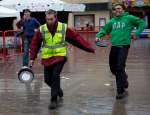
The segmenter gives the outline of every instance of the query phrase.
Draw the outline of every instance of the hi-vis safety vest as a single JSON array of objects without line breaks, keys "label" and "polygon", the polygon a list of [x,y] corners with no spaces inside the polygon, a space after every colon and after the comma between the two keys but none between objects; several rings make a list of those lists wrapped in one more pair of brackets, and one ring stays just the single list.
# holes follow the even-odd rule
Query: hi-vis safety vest
[{"label": "hi-vis safety vest", "polygon": [[52,38],[52,36],[48,29],[46,24],[45,24],[41,26],[40,27],[40,31],[42,34],[43,42],[41,55],[42,57],[42,59],[47,59],[54,56],[67,56],[67,44],[65,40],[66,34],[67,24],[66,24],[59,22],[58,23],[57,30],[54,36]]}]

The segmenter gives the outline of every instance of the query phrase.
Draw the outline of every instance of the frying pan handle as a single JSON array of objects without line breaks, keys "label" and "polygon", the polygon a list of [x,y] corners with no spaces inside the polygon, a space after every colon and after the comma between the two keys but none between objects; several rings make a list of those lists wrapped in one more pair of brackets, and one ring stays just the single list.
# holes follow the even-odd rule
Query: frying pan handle
[{"label": "frying pan handle", "polygon": [[34,63],[34,60],[30,60],[29,66],[31,69]]},{"label": "frying pan handle", "polygon": [[31,64],[28,66],[31,68],[34,66]]}]

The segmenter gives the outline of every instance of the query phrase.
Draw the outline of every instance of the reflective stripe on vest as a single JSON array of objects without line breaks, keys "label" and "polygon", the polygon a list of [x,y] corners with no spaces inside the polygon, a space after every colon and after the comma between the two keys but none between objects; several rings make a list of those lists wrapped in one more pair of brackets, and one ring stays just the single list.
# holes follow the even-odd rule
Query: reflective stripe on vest
[{"label": "reflective stripe on vest", "polygon": [[66,46],[66,44],[61,44],[63,45],[59,45],[51,46],[45,45],[42,47],[52,49],[61,48]]}]

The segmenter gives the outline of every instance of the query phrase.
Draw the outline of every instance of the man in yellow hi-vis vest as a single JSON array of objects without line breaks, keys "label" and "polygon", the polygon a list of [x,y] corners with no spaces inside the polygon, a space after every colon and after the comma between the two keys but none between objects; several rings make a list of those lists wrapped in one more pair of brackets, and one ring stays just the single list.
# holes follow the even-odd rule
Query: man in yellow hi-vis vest
[{"label": "man in yellow hi-vis vest", "polygon": [[31,52],[30,59],[30,64],[33,64],[34,61],[41,46],[42,46],[42,53],[41,51],[42,59],[42,63],[44,66],[44,79],[46,84],[50,87],[51,87],[51,103],[49,107],[49,109],[55,109],[57,106],[60,98],[61,100],[63,96],[63,90],[61,89],[60,82],[60,74],[67,59],[67,42],[68,42],[78,47],[79,48],[84,50],[88,52],[94,53],[94,50],[89,43],[85,40],[77,33],[71,29],[67,27],[67,24],[59,22],[58,23],[57,16],[57,12],[53,10],[48,10],[46,13],[46,24],[45,24],[41,26],[40,27],[39,31],[36,32],[31,44],[30,49],[31,49],[30,54]]}]

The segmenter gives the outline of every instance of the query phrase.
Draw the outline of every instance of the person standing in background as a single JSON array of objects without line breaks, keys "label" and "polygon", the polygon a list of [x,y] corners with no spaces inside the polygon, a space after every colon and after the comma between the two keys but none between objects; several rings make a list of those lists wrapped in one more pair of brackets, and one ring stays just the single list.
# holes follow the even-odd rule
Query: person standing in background
[{"label": "person standing in background", "polygon": [[31,11],[29,9],[25,9],[23,12],[23,18],[17,23],[17,27],[20,28],[24,29],[23,30],[23,47],[24,51],[23,56],[23,66],[28,66],[29,62],[29,47],[35,32],[38,28],[39,28],[40,24],[35,18],[31,17]]}]

